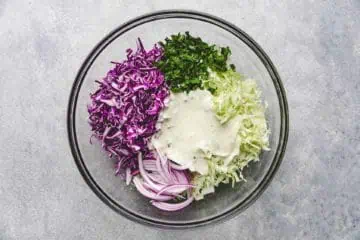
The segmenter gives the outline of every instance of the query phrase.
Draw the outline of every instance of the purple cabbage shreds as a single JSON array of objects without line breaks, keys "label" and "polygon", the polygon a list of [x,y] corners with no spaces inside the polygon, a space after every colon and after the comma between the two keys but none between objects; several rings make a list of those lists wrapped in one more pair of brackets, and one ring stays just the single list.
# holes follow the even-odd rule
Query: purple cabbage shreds
[{"label": "purple cabbage shreds", "polygon": [[101,81],[95,81],[99,84],[99,88],[95,93],[91,94],[92,103],[88,106],[89,118],[89,122],[94,136],[102,142],[102,147],[108,152],[110,157],[116,157],[119,162],[116,168],[117,173],[129,167],[134,171],[138,169],[137,154],[142,151],[143,156],[147,158],[154,158],[148,148],[148,143],[151,137],[157,130],[156,125],[160,112],[165,106],[165,101],[169,95],[169,89],[164,80],[164,76],[158,69],[153,66],[153,63],[160,60],[163,54],[163,49],[155,45],[150,51],[146,51],[143,46],[140,39],[138,39],[136,53],[131,49],[126,50],[127,59],[121,63],[111,62],[116,65],[107,74]]}]

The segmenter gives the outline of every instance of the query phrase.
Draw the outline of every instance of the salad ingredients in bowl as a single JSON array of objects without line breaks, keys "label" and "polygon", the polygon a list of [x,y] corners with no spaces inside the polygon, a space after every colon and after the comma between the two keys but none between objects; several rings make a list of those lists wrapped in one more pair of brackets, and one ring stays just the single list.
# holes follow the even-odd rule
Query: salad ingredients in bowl
[{"label": "salad ingredients in bowl", "polygon": [[148,199],[154,207],[167,211],[176,211],[186,207],[196,200],[201,200],[211,193],[216,194],[216,189],[221,183],[232,184],[246,180],[242,173],[244,168],[252,161],[258,161],[261,152],[269,150],[269,131],[265,115],[266,108],[261,99],[261,94],[256,81],[236,72],[236,66],[230,63],[231,48],[222,46],[218,46],[205,42],[199,37],[192,36],[189,32],[172,35],[155,44],[152,49],[146,50],[139,38],[137,42],[137,49],[127,49],[125,60],[111,62],[115,64],[102,80],[98,81],[98,88],[91,96],[91,102],[88,107],[89,119],[92,133],[91,142],[96,138],[110,157],[116,160],[115,174],[122,176],[128,185],[134,185],[138,192]]}]

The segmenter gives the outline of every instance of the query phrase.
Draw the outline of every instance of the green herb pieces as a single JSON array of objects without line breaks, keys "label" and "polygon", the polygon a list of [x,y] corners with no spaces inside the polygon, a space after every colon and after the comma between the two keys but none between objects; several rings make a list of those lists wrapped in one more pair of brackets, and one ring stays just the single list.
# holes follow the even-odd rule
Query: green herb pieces
[{"label": "green herb pieces", "polygon": [[160,44],[164,49],[164,56],[160,61],[155,63],[155,66],[159,68],[165,75],[166,81],[170,88],[174,92],[188,92],[194,90],[203,88],[202,81],[208,78],[209,74],[208,71],[209,69],[215,72],[226,72],[229,68],[234,69],[234,65],[228,66],[227,61],[231,53],[229,47],[223,47],[219,48],[214,45],[210,45],[202,40],[198,37],[194,37],[189,34],[189,32],[185,32],[185,34],[178,33],[178,34],[165,39],[165,42],[160,42]]}]

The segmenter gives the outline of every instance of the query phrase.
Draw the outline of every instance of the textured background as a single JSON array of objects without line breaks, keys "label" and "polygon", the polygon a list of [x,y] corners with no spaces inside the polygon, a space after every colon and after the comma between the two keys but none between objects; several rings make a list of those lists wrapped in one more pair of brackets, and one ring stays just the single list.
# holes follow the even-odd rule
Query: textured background
[{"label": "textured background", "polygon": [[[360,140],[359,118],[360,114],[360,0],[326,1],[315,0],[293,1],[285,0],[263,1],[238,1],[200,0],[162,1],[132,0],[120,1],[62,0],[0,0],[0,224],[0,239],[218,239],[360,239]],[[80,176],[69,150],[66,129],[66,109],[69,92],[77,70],[89,51],[104,35],[123,22],[146,12],[170,8],[182,8],[199,10],[214,14],[236,24],[252,36],[270,56],[281,74],[288,97],[291,123],[289,143],[283,164],[271,185],[256,203],[244,213],[226,223],[203,229],[183,231],[162,231],[141,226],[119,216],[100,201],[91,191]]]}]

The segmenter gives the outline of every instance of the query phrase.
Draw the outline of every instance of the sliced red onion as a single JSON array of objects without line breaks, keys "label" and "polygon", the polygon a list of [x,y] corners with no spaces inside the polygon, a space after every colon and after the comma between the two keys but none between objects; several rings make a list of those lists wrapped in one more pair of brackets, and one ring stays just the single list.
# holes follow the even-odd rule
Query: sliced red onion
[{"label": "sliced red onion", "polygon": [[167,178],[168,179],[169,179],[171,183],[174,183],[174,179],[171,174],[169,167],[169,165],[170,164],[166,163],[163,165],[162,166],[164,170],[164,173]]},{"label": "sliced red onion", "polygon": [[[173,200],[176,196],[176,198],[185,199],[186,199],[185,197],[181,195],[176,193],[172,193],[165,191],[164,192],[160,194],[163,196],[171,196]],[[153,188],[148,184],[145,182],[144,181],[143,185],[146,189],[156,194],[157,195],[158,190],[157,190]]]},{"label": "sliced red onion", "polygon": [[164,185],[157,184],[149,178],[148,174],[145,170],[143,166],[143,163],[141,151],[138,155],[139,170],[142,178],[143,178],[145,182],[149,185],[150,189],[156,192],[161,191],[159,190],[163,189]]},{"label": "sliced red onion", "polygon": [[156,166],[156,161],[154,160],[145,160],[144,158],[143,162],[144,166],[148,165],[151,166],[149,165]]},{"label": "sliced red onion", "polygon": [[168,168],[168,172],[173,182],[173,183],[177,183],[177,178],[174,173],[171,167],[170,162],[169,160],[167,164]]},{"label": "sliced red onion", "polygon": [[158,156],[160,159],[162,164],[165,165],[167,161],[167,159],[162,153],[159,149],[155,148],[156,151]]},{"label": "sliced red onion", "polygon": [[[150,180],[150,182],[144,181],[144,184],[143,185],[148,189],[156,193],[160,191],[165,187],[167,186],[166,184],[156,183],[155,182]],[[149,177],[148,175],[147,177]]]},{"label": "sliced red onion", "polygon": [[152,160],[143,160],[144,169],[148,171],[157,171],[156,161]]},{"label": "sliced red onion", "polygon": [[170,181],[170,180],[165,174],[162,166],[160,157],[158,155],[156,158],[156,164],[158,172],[165,181]]},{"label": "sliced red onion", "polygon": [[142,178],[143,178],[145,182],[149,184],[152,188],[157,189],[157,187],[155,183],[148,177],[148,174],[144,168],[143,163],[142,154],[140,151],[138,154],[138,158],[139,170]]},{"label": "sliced red onion", "polygon": [[170,200],[174,198],[173,196],[167,196],[163,195],[157,196],[155,193],[148,190],[144,187],[144,185],[143,181],[140,180],[138,176],[135,176],[133,179],[134,184],[138,191],[143,195],[148,198],[153,199],[159,201],[166,201]]},{"label": "sliced red onion", "polygon": [[169,161],[162,153],[158,150],[157,149],[158,157],[160,160],[161,164],[157,163],[157,167],[163,174],[166,180],[167,179],[170,183],[174,183],[174,177],[172,177],[171,173],[170,164],[169,166]]},{"label": "sliced red onion", "polygon": [[148,177],[155,182],[159,183],[160,184],[166,185],[163,179],[159,174],[150,173],[149,172]]},{"label": "sliced red onion", "polygon": [[167,211],[176,211],[186,207],[187,206],[192,202],[193,202],[194,198],[195,197],[189,197],[188,199],[182,202],[178,203],[168,203],[156,201],[151,201],[152,205],[162,210]]},{"label": "sliced red onion", "polygon": [[[187,206],[193,201],[193,197],[190,197],[190,189],[195,186],[190,184],[184,170],[179,170],[173,169],[169,161],[166,157],[162,157],[158,154],[156,154],[156,160],[144,160],[140,151],[138,154],[138,168],[141,176],[136,176],[133,179],[135,185],[138,191],[146,197],[156,200],[152,202],[154,206],[167,211],[175,211]],[[188,199],[180,203],[161,203],[159,202],[175,199],[175,197],[185,199],[185,196],[179,195],[185,191],[187,191]],[[142,181],[138,178],[140,177],[144,180]]]},{"label": "sliced red onion", "polygon": [[194,187],[193,185],[187,184],[177,184],[175,185],[170,185],[166,187],[165,187],[156,194],[159,195],[160,195],[165,192],[167,193],[178,194],[183,192],[190,188]]},{"label": "sliced red onion", "polygon": [[155,166],[149,165],[145,166],[147,165],[144,165],[144,168],[146,171],[157,172],[157,167]]},{"label": "sliced red onion", "polygon": [[186,176],[184,172],[176,171],[177,170],[173,171],[177,179],[180,184],[189,184],[188,178]]}]

